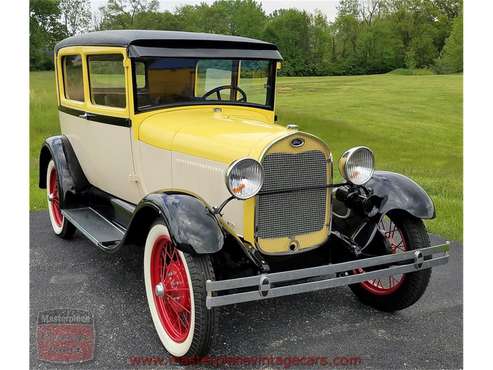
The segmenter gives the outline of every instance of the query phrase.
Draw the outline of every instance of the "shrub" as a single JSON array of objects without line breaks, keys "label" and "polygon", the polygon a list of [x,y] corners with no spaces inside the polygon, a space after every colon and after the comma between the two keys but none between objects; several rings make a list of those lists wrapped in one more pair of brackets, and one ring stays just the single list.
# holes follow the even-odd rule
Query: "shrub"
[{"label": "shrub", "polygon": [[432,75],[434,74],[433,70],[426,68],[413,68],[415,69],[407,68],[399,68],[389,72],[389,74],[396,75]]}]

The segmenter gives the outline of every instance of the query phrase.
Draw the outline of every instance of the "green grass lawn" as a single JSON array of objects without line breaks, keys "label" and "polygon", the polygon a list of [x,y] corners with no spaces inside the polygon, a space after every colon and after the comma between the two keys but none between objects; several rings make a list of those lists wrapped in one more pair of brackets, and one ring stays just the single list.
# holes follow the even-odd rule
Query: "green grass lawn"
[{"label": "green grass lawn", "polygon": [[[365,145],[371,148],[375,153],[377,169],[399,172],[412,178],[424,187],[434,200],[437,210],[437,219],[427,222],[428,230],[454,240],[462,240],[462,185],[463,181],[462,166],[462,75],[418,75],[410,76],[389,74],[369,76],[280,78],[278,84],[277,110],[281,124],[296,123],[303,130],[317,135],[327,142],[337,161],[344,150],[352,146]],[[59,132],[53,72],[32,72],[30,92],[30,181],[31,209],[41,209],[46,207],[45,194],[37,188],[38,165],[37,161],[40,146],[44,138]]]},{"label": "green grass lawn", "polygon": [[58,119],[58,114],[54,75],[54,72],[31,72],[30,75],[30,171],[30,207],[34,210],[47,208],[46,193],[42,190],[38,188],[38,177],[39,165],[38,161],[40,148],[45,138],[58,134],[60,130]]}]

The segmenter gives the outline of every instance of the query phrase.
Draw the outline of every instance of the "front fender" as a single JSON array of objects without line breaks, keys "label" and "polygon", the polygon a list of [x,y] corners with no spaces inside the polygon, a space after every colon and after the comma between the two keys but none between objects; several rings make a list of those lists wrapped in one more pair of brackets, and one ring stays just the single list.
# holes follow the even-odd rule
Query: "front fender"
[{"label": "front fender", "polygon": [[433,202],[427,193],[416,183],[408,177],[395,173],[383,171],[375,171],[374,175],[370,181],[364,186],[369,193],[380,199],[375,213],[370,215],[348,208],[349,206],[344,202],[334,197],[333,210],[333,219],[332,230],[340,233],[351,240],[362,248],[365,248],[372,240],[376,234],[378,224],[384,215],[394,210],[401,210],[407,212],[415,217],[423,219],[431,219],[435,217],[435,208]]},{"label": "front fender", "polygon": [[433,201],[423,188],[406,176],[396,173],[384,171],[375,171],[372,179],[364,186],[369,190],[384,200],[380,203],[379,213],[383,215],[393,210],[403,210],[420,219],[431,219],[435,218],[435,209]]},{"label": "front fender", "polygon": [[142,230],[147,230],[149,225],[158,217],[162,218],[169,231],[171,239],[178,249],[186,253],[207,254],[215,253],[222,249],[224,242],[224,234],[219,221],[213,213],[210,207],[201,199],[192,194],[176,191],[152,193],[143,198],[135,210],[123,242],[124,244],[143,240]]}]

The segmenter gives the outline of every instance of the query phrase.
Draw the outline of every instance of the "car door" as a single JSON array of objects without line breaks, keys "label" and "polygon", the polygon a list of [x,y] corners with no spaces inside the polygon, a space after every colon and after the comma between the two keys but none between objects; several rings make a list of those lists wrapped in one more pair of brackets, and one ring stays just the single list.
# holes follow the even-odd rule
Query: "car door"
[{"label": "car door", "polygon": [[[94,186],[115,196],[136,204],[141,196],[135,179],[132,155],[131,124],[129,117],[128,96],[128,70],[125,66],[126,58],[124,49],[111,52],[106,48],[96,48],[82,49],[78,54],[66,49],[60,59],[63,84],[60,90],[60,119],[62,132],[70,141],[88,181]],[[80,74],[83,78],[80,84]]]}]

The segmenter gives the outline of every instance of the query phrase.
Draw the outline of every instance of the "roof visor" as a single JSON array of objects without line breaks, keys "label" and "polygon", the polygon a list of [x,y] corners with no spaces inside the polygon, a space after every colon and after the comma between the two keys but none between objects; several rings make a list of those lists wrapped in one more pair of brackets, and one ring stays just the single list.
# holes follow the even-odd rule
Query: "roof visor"
[{"label": "roof visor", "polygon": [[239,49],[207,48],[202,48],[198,47],[192,48],[178,48],[154,47],[131,45],[128,48],[128,53],[131,58],[147,57],[155,57],[204,58],[211,58],[246,59],[259,59],[282,60],[282,57],[278,50]]}]

